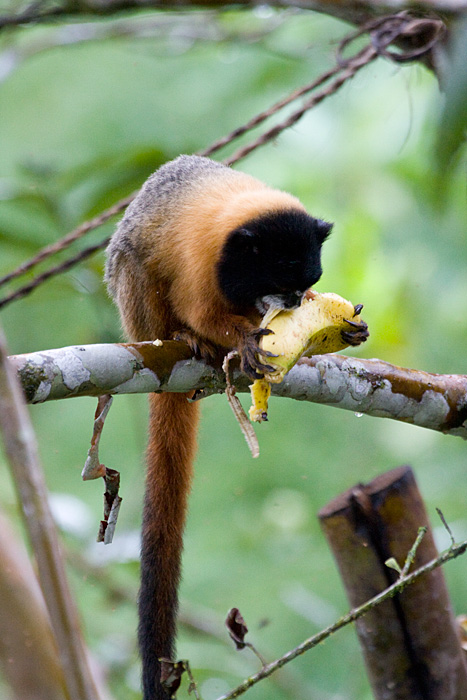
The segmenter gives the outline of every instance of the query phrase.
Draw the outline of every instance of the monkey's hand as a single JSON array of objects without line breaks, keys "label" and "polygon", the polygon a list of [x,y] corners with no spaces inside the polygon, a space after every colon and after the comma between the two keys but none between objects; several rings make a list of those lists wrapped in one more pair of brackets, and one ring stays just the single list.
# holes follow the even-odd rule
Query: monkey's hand
[{"label": "monkey's hand", "polygon": [[241,357],[241,368],[243,372],[253,380],[259,380],[267,373],[273,373],[277,370],[272,364],[268,364],[267,358],[276,358],[277,356],[272,352],[261,347],[260,343],[263,337],[275,333],[271,328],[258,328],[246,333],[243,340],[238,349]]},{"label": "monkey's hand", "polygon": [[269,396],[271,383],[280,383],[286,374],[301,357],[338,351],[350,345],[355,346],[365,341],[369,335],[367,325],[359,316],[362,305],[353,306],[350,302],[335,294],[329,293],[325,294],[309,293],[298,309],[290,311],[275,311],[265,316],[263,322],[267,329],[275,331],[273,335],[267,335],[261,338],[260,343],[261,351],[264,355],[265,351],[276,355],[275,359],[270,355],[270,365],[274,367],[273,373],[268,370],[263,371],[264,376],[253,383],[251,387],[253,402],[250,412],[251,420],[259,422],[267,419],[267,400]]},{"label": "monkey's hand", "polygon": [[[343,328],[341,331],[341,336],[344,343],[349,346],[357,346],[366,341],[369,336],[368,327],[366,323],[361,320],[357,322],[353,320],[346,319],[347,328]],[[358,315],[363,305],[357,305],[355,308],[356,315]]]},{"label": "monkey's hand", "polygon": [[208,363],[215,359],[219,354],[219,348],[209,341],[188,329],[183,329],[174,334],[174,340],[183,341],[188,345],[196,357],[202,359]]}]

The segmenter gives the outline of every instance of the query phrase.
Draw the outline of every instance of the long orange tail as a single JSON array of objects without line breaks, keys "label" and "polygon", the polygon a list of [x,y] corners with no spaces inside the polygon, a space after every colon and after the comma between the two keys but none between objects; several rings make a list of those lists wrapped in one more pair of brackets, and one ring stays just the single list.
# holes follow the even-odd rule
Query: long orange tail
[{"label": "long orange tail", "polygon": [[173,659],[180,575],[184,528],[188,494],[190,490],[198,419],[198,405],[189,403],[185,394],[166,393],[150,395],[149,442],[147,456],[147,472],[142,537],[141,566],[141,585],[139,597],[139,641],[143,670],[143,700],[168,700],[168,696],[160,684],[160,665],[158,659],[162,657]]}]

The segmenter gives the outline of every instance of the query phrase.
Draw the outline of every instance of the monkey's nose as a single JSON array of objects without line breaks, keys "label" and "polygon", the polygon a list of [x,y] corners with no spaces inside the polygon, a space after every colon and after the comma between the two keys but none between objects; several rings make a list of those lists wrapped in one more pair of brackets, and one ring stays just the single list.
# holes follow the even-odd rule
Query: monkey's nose
[{"label": "monkey's nose", "polygon": [[304,295],[304,292],[298,290],[285,295],[284,293],[283,298],[284,308],[291,309],[298,307],[301,303]]}]

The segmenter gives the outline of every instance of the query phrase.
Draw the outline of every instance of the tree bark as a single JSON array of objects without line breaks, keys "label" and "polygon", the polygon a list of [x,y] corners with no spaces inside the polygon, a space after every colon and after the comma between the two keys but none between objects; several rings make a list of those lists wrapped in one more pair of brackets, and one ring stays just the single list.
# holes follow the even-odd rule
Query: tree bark
[{"label": "tree bark", "polygon": [[[286,376],[283,382],[272,386],[274,395],[324,404],[367,415],[394,419],[467,439],[467,375],[439,375],[412,369],[401,368],[380,360],[353,358],[335,354],[303,358]],[[175,341],[159,341],[156,345],[152,342],[79,346],[44,351],[10,357],[10,362],[17,373],[28,403],[35,403],[79,396],[99,396],[105,394],[144,393],[156,391],[186,392],[199,389],[200,397],[223,392],[226,386],[225,377],[220,363],[210,365],[195,359],[186,344]],[[250,380],[241,374],[237,363],[233,363],[232,381],[238,392],[248,392]]]}]

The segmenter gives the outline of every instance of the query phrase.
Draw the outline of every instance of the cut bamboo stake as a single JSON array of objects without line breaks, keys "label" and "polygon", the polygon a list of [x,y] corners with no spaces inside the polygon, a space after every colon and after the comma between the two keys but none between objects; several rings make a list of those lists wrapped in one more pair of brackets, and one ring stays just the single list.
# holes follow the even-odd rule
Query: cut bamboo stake
[{"label": "cut bamboo stake", "polygon": [[59,657],[65,680],[67,696],[72,700],[99,700],[102,696],[96,686],[88,661],[87,652],[81,633],[77,611],[67,583],[63,557],[55,526],[48,503],[48,496],[39,460],[35,435],[24,402],[21,389],[7,360],[3,335],[0,329],[0,431],[4,436],[5,450],[22,507],[24,520],[36,559],[40,584],[49,614],[57,645]]},{"label": "cut bamboo stake", "polygon": [[[374,695],[377,700],[465,700],[467,696],[467,668],[457,634],[455,622],[442,570],[438,567],[398,595],[369,612],[356,622],[357,630]],[[337,497],[320,511],[321,524],[335,556],[351,605],[356,607],[398,579],[398,573],[384,563],[393,557],[402,569],[421,527],[428,528],[415,553],[412,568],[418,568],[437,556],[425,508],[410,467],[401,467],[378,477],[367,485],[359,485]]]}]

